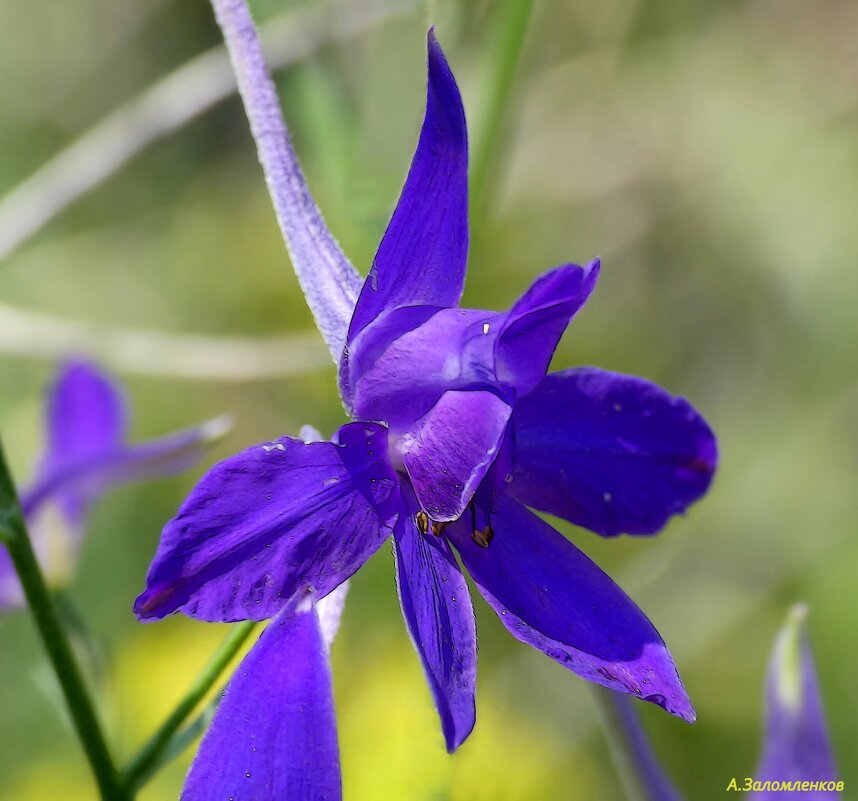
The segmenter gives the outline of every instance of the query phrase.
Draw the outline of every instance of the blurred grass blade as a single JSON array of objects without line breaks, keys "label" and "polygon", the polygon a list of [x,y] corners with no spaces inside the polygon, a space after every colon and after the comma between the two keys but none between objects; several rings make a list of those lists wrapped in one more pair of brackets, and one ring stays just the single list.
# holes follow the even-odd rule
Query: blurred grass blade
[{"label": "blurred grass blade", "polygon": [[[0,261],[6,258],[76,200],[99,185],[153,143],[176,131],[235,92],[236,81],[224,46],[218,46],[195,57],[113,112],[50,160],[31,176],[0,199]],[[282,68],[301,60],[328,44],[357,36],[413,9],[413,3],[408,0],[337,5],[336,14],[326,5],[290,10],[262,27],[261,36],[267,61],[271,68]]]},{"label": "blurred grass blade", "polygon": [[169,761],[168,754],[178,755],[183,748],[178,749],[176,734],[186,720],[219,679],[256,627],[256,621],[247,621],[235,625],[180,701],[162,725],[129,762],[122,772],[122,785],[130,791],[136,790],[164,764]]},{"label": "blurred grass blade", "polygon": [[1,444],[0,446],[0,542],[7,547],[44,646],[63,692],[74,727],[91,767],[103,801],[124,801],[129,798],[123,790],[89,692],[52,598],[46,584],[34,552]]}]

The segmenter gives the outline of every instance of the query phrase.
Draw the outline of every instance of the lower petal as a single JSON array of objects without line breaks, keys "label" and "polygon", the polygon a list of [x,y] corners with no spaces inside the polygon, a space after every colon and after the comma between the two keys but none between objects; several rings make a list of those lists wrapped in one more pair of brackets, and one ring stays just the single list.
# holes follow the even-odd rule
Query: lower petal
[{"label": "lower petal", "polygon": [[681,513],[708,490],[717,462],[717,444],[713,433],[703,418],[685,401],[640,378],[583,367],[551,374],[529,395],[517,403],[513,420],[516,443],[516,465],[509,491],[523,503],[561,517],[603,535],[656,533],[672,515]]},{"label": "lower petal", "polygon": [[415,501],[413,508],[402,512],[395,530],[394,548],[398,591],[403,615],[414,645],[420,657],[440,716],[447,749],[451,753],[461,745],[470,733],[475,723],[475,695],[477,652],[475,620],[467,585],[446,539],[431,533],[421,534],[414,521]]},{"label": "lower petal", "polygon": [[499,616],[502,623],[518,639],[534,647],[586,679],[660,705],[669,712],[692,723],[696,716],[671,656],[655,628],[630,598],[595,564],[562,535],[509,497],[501,499],[493,525],[494,536],[487,548],[478,546],[471,538],[471,532],[460,521],[447,530],[480,591]]},{"label": "lower petal", "polygon": [[492,393],[485,391],[447,391],[431,410],[418,421],[412,431],[400,437],[396,444],[420,505],[434,521],[449,521],[458,519],[467,507],[481,481],[491,466],[502,442],[511,413],[509,405]]},{"label": "lower petal", "polygon": [[286,608],[271,622],[233,676],[192,765],[181,797],[183,801],[205,801],[234,798],[243,801],[333,801],[342,798],[335,716],[329,664],[315,609],[310,606],[303,610]]}]

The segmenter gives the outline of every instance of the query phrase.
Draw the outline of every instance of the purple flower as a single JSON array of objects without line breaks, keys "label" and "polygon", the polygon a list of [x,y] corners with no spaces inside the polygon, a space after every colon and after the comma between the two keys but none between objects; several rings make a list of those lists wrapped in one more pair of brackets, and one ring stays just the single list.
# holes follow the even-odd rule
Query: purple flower
[{"label": "purple flower", "polygon": [[[777,781],[778,785],[807,782],[835,786],[838,780],[833,752],[825,722],[816,672],[804,623],[807,611],[805,605],[798,605],[792,611],[788,621],[777,638],[770,662],[766,683],[766,715],[763,751],[754,784]],[[832,801],[840,797],[840,793],[829,790],[805,791],[801,793],[777,790],[766,790],[754,794],[755,801],[765,801],[796,796],[817,801]]]},{"label": "purple flower", "polygon": [[[62,367],[48,395],[45,415],[46,445],[33,478],[21,492],[21,503],[36,553],[47,580],[54,586],[64,584],[71,577],[84,533],[88,508],[110,487],[137,480],[180,472],[198,463],[213,440],[220,438],[228,424],[220,419],[150,442],[134,445],[127,444],[128,415],[121,389],[93,365],[73,360]],[[0,548],[0,609],[23,604],[23,595],[7,551]]]},{"label": "purple flower", "polygon": [[[328,342],[346,341],[339,372],[341,393],[352,419],[327,443],[286,437],[247,449],[210,470],[167,525],[135,611],[145,621],[178,612],[208,621],[275,620],[230,686],[231,712],[221,710],[190,774],[185,801],[228,795],[240,784],[244,798],[339,798],[339,791],[312,769],[319,749],[321,764],[333,765],[333,723],[328,700],[315,681],[327,682],[312,624],[311,605],[343,584],[392,534],[401,607],[438,707],[448,750],[454,751],[470,733],[475,719],[476,636],[472,605],[455,552],[509,632],[589,680],[652,701],[689,722],[696,716],[671,657],[655,628],[622,590],[575,546],[527,508],[549,512],[603,534],[652,534],[706,492],[715,469],[716,445],[712,431],[688,403],[643,380],[588,368],[545,374],[559,338],[596,284],[600,264],[562,266],[538,279],[507,312],[459,308],[468,247],[467,134],[459,91],[438,43],[430,31],[428,97],[422,132],[403,191],[345,331],[339,326],[340,310],[307,296]],[[287,209],[292,194],[308,198],[289,149],[274,134],[272,103],[243,3],[222,0],[216,4],[236,67],[276,206]],[[314,667],[323,677],[306,676],[305,729],[314,732],[298,765],[281,708],[296,704],[290,671]],[[249,766],[259,752],[245,749],[254,730],[268,760],[262,775]],[[242,755],[231,754],[230,725],[242,732]],[[310,280],[305,251],[300,251],[304,281]],[[319,258],[320,282],[333,275]]]}]

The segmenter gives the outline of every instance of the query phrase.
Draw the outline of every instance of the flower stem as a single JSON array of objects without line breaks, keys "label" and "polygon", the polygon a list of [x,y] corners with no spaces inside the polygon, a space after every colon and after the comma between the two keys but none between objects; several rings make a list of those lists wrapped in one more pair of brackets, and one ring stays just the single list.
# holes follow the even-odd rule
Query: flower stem
[{"label": "flower stem", "polygon": [[472,216],[476,218],[484,204],[487,190],[487,182],[500,140],[503,118],[523,47],[533,6],[535,0],[510,0],[498,7],[497,40],[494,56],[487,71],[488,87],[485,94],[487,98],[473,151],[471,175]]},{"label": "flower stem", "polygon": [[636,702],[630,696],[592,684],[593,696],[600,710],[600,717],[616,764],[629,799],[636,801],[682,801],[682,797],[674,787],[661,766],[632,705]]},{"label": "flower stem", "polygon": [[1,445],[0,446],[0,541],[7,547],[44,646],[64,695],[73,724],[91,767],[103,801],[125,801],[131,797],[122,788],[89,692],[75,657],[68,637],[60,621],[55,604],[46,585],[35,555]]},{"label": "flower stem", "polygon": [[233,627],[181,700],[161,726],[126,766],[122,772],[122,784],[130,791],[137,790],[154,773],[154,769],[160,765],[164,756],[170,754],[174,736],[184,722],[214,685],[255,628],[257,622],[247,621]]},{"label": "flower stem", "polygon": [[275,87],[268,71],[257,29],[245,0],[210,0],[224,37],[273,205],[297,278],[320,331],[335,361],[339,361],[354,307],[363,282],[334,239],[313,199],[293,148]]}]

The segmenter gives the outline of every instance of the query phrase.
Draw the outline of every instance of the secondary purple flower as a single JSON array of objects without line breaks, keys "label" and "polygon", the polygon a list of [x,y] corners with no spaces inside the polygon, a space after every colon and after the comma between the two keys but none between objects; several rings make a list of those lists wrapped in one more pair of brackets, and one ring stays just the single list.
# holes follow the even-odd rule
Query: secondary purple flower
[{"label": "secondary purple flower", "polygon": [[815,668],[805,627],[806,607],[799,605],[793,609],[787,622],[777,638],[770,662],[766,683],[766,715],[763,751],[754,784],[769,782],[781,787],[785,784],[808,782],[818,788],[821,783],[831,789],[797,792],[792,791],[768,790],[753,794],[756,801],[763,801],[797,796],[814,801],[831,801],[841,796],[832,789],[839,781],[832,748],[826,726]]},{"label": "secondary purple flower", "polygon": [[[45,413],[46,444],[33,478],[21,491],[21,502],[36,553],[48,582],[55,586],[65,584],[71,576],[84,533],[87,511],[103,492],[113,486],[141,479],[180,472],[198,462],[210,444],[225,432],[225,421],[220,419],[150,442],[133,445],[127,443],[128,414],[121,390],[111,379],[92,365],[82,361],[71,361],[61,368],[48,395]],[[7,551],[0,548],[0,609],[23,604],[22,592]]]},{"label": "secondary purple flower", "polygon": [[[458,553],[480,591],[511,633],[587,679],[656,703],[689,722],[695,714],[668,650],[650,622],[616,584],[570,542],[527,507],[558,515],[602,534],[652,534],[706,492],[716,466],[716,443],[710,428],[688,403],[641,379],[588,368],[545,374],[560,336],[595,286],[600,264],[566,265],[541,276],[507,312],[459,308],[467,254],[467,133],[459,91],[435,36],[430,32],[428,98],[422,132],[405,186],[355,307],[347,333],[337,334],[335,315],[325,318],[328,341],[346,340],[340,367],[340,391],[354,421],[343,426],[332,441],[307,443],[288,437],[250,448],[211,469],[168,524],[135,609],[141,619],[157,619],[177,611],[212,622],[273,618],[305,596],[323,598],[352,575],[392,533],[402,610],[438,707],[448,749],[453,752],[473,729],[477,638],[468,588],[453,551]],[[327,312],[313,305],[318,320]]]}]

